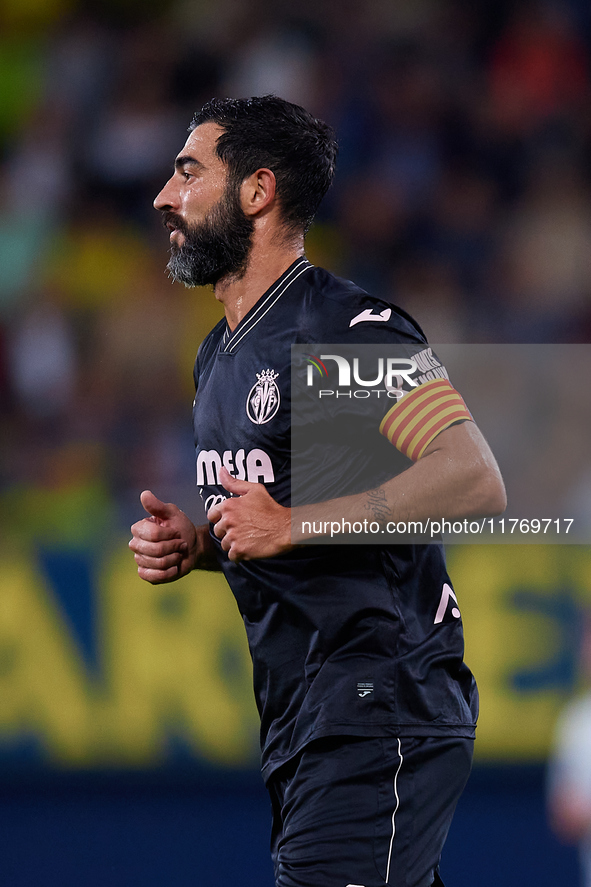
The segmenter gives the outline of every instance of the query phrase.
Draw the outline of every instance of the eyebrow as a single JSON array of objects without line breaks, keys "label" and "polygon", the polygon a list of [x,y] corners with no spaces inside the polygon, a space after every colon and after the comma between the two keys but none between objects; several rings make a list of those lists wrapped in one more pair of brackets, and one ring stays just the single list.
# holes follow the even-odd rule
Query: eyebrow
[{"label": "eyebrow", "polygon": [[189,165],[197,166],[201,169],[205,169],[205,165],[195,158],[189,155],[181,155],[176,158],[175,163],[175,169],[178,170],[182,169],[184,166]]}]

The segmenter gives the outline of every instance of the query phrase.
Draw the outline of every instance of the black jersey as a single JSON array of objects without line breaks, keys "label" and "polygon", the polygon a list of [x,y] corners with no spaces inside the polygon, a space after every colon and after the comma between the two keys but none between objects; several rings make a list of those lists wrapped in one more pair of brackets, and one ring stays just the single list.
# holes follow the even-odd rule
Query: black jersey
[{"label": "black jersey", "polygon": [[[213,533],[221,564],[244,621],[253,662],[255,696],[261,719],[262,762],[264,778],[313,739],[329,735],[380,736],[473,736],[477,713],[477,693],[474,679],[463,661],[463,634],[458,608],[442,606],[452,591],[441,545],[308,546],[277,557],[231,563]],[[300,258],[263,295],[232,333],[222,320],[202,343],[195,365],[194,424],[198,488],[207,508],[230,495],[220,483],[219,472],[223,464],[234,477],[264,484],[272,497],[283,505],[290,505],[291,410],[291,345],[302,343],[383,343],[426,346],[423,332],[407,314]],[[412,463],[384,437],[384,452],[391,456],[390,478]],[[362,458],[363,437],[354,438],[340,458],[341,468]],[[340,495],[352,491],[342,485]],[[383,413],[392,405],[384,402]]]}]

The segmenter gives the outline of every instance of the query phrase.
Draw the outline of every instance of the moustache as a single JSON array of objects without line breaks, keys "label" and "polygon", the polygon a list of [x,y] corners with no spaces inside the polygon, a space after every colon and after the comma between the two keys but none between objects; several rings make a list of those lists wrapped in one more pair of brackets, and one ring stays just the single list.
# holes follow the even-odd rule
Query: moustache
[{"label": "moustache", "polygon": [[189,233],[186,224],[182,218],[176,214],[170,211],[164,211],[162,214],[162,222],[164,226],[169,229],[171,226],[180,231],[186,236]]}]

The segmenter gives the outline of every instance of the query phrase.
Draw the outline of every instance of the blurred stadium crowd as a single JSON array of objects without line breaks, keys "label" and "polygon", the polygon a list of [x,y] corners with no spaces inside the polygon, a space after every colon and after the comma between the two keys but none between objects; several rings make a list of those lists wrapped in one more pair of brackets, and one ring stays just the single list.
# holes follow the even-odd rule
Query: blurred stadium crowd
[{"label": "blurred stadium crowd", "polygon": [[299,0],[101,0],[4,0],[0,12],[0,493],[3,529],[15,533],[24,524],[49,539],[57,522],[71,545],[90,540],[137,517],[137,494],[147,484],[192,511],[198,504],[186,501],[193,471],[190,435],[191,367],[200,340],[222,314],[210,292],[189,291],[170,282],[165,273],[167,238],[151,202],[171,170],[193,111],[212,96],[276,93],[304,105],[336,127],[341,147],[337,180],[309,237],[309,257],[414,313],[432,342],[588,342],[591,337],[591,7],[587,0],[512,3],[507,0]]}]

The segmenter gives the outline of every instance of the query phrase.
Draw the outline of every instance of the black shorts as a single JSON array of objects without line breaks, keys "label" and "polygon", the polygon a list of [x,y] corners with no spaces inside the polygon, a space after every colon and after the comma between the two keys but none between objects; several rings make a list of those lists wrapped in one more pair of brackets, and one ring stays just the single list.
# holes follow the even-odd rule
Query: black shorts
[{"label": "black shorts", "polygon": [[275,771],[268,783],[273,809],[273,828],[271,844],[277,887],[424,887],[441,883],[438,872],[438,863],[457,802],[468,778],[472,760],[473,740],[461,738],[377,738],[330,737],[311,742],[298,756]]}]

